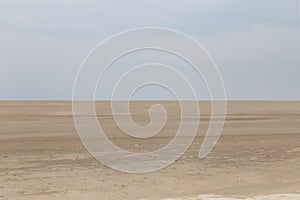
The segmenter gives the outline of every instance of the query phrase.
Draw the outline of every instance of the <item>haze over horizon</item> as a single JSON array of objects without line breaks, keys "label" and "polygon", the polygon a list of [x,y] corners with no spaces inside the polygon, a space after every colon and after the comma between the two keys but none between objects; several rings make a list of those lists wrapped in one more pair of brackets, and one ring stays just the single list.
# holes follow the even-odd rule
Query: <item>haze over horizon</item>
[{"label": "haze over horizon", "polygon": [[[164,27],[180,31],[192,37],[204,46],[218,66],[223,77],[228,99],[285,100],[300,100],[299,86],[300,82],[300,51],[299,0],[267,0],[263,1],[255,0],[240,1],[236,0],[173,1],[169,0],[161,2],[157,0],[140,2],[136,0],[124,1],[119,0],[105,1],[47,1],[30,0],[20,1],[2,0],[0,10],[0,100],[11,99],[71,99],[73,84],[79,67],[92,48],[112,35],[128,29],[143,27]],[[133,99],[173,99],[172,95],[161,88],[149,87],[138,92]],[[203,83],[191,82],[196,89],[199,99],[207,99],[207,93]],[[97,91],[97,98],[102,99],[108,99],[108,90]],[[138,58],[147,60],[147,54],[139,54]],[[184,64],[180,66],[185,71]],[[127,65],[132,61],[126,60]]]}]

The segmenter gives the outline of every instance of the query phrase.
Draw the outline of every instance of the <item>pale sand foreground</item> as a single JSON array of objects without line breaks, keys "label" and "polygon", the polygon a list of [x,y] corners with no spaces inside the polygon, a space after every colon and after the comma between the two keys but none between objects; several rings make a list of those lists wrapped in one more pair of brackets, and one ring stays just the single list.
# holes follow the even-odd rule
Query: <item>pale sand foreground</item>
[{"label": "pale sand foreground", "polygon": [[[144,174],[128,174],[112,170],[97,161],[89,155],[79,140],[73,123],[71,106],[70,102],[56,101],[29,101],[25,102],[15,101],[1,101],[0,109],[0,199],[148,199],[174,199],[178,200],[193,199],[232,199],[247,198],[247,200],[284,199],[299,199],[300,189],[300,102],[228,102],[228,112],[226,124],[222,135],[218,143],[206,159],[200,161],[197,156],[209,119],[209,103],[200,101],[201,111],[201,128],[198,135],[193,144],[181,159],[164,169],[156,172]],[[162,102],[167,108],[169,115],[168,121],[161,134],[151,139],[133,139],[123,134],[114,124],[108,102],[98,102],[97,107],[100,122],[108,136],[116,144],[128,150],[140,152],[156,150],[169,142],[178,126],[179,116],[178,106],[176,102]],[[133,119],[142,125],[146,124],[150,121],[146,111],[150,104],[159,102],[144,102],[132,102],[131,110]],[[199,120],[197,117],[185,120]]]},{"label": "pale sand foreground", "polygon": [[171,198],[161,199],[164,200],[299,200],[300,198],[300,194],[275,194],[271,195],[261,195],[253,197],[247,198],[242,198],[244,197],[239,198],[227,197],[223,197],[220,195],[199,195],[195,197],[189,197],[175,198]]}]

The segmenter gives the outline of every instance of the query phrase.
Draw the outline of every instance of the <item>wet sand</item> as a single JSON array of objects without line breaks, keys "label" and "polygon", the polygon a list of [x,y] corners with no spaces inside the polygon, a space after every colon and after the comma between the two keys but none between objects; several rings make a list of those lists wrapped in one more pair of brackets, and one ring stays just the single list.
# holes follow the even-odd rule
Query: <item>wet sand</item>
[{"label": "wet sand", "polygon": [[[255,199],[262,195],[272,195],[266,199],[284,199],[278,194],[300,194],[300,102],[258,101],[228,101],[228,112],[223,133],[214,149],[206,159],[199,160],[197,156],[210,118],[210,107],[208,102],[199,102],[201,110],[201,116],[185,120],[200,120],[201,126],[198,134],[188,151],[177,161],[163,170],[145,174],[128,174],[113,170],[105,166],[92,157],[86,150],[80,141],[74,126],[71,103],[67,101],[1,101],[0,109],[0,199],[150,199],[203,199],[212,195],[219,195],[219,197],[236,198],[246,197]],[[151,104],[158,103],[163,104],[168,112],[167,123],[160,134],[150,139],[135,139],[123,134],[114,122],[110,109],[110,102],[97,102],[97,112],[99,121],[108,137],[117,145],[125,149],[136,152],[152,151],[160,148],[171,140],[178,126],[180,114],[177,102],[170,101],[156,102],[143,101],[131,102],[131,111],[133,119],[140,125],[146,125],[150,121],[147,110]]]}]

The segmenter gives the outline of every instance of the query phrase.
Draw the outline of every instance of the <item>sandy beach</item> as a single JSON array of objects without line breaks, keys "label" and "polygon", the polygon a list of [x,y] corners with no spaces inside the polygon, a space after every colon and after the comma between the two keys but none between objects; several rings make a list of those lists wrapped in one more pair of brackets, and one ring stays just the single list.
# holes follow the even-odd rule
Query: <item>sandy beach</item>
[{"label": "sandy beach", "polygon": [[[155,172],[143,174],[129,174],[113,170],[100,163],[89,154],[80,141],[73,122],[72,106],[70,101],[0,101],[0,199],[131,199],[144,199],[148,200],[171,199],[181,200],[190,199],[269,199],[300,199],[300,102],[294,101],[229,101],[225,126],[221,137],[213,150],[206,159],[199,160],[198,156],[199,150],[210,119],[210,109],[209,102],[199,102],[201,110],[201,116],[185,120],[200,120],[201,125],[197,136],[188,151],[178,160],[167,168]],[[133,118],[139,125],[145,125],[150,122],[147,110],[152,104],[157,103],[163,104],[168,112],[168,120],[161,133],[150,139],[140,139],[132,138],[122,133],[113,120],[110,108],[110,102],[101,101],[96,103],[98,119],[105,132],[112,142],[125,149],[135,152],[141,152],[157,150],[167,144],[172,138],[177,128],[180,115],[178,103],[174,101],[137,101],[131,102],[130,110]]]}]

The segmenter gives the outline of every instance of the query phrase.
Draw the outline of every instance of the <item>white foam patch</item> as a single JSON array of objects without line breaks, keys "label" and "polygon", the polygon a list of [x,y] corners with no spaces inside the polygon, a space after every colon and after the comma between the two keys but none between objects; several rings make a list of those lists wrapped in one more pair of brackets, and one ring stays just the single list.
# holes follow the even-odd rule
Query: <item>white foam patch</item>
[{"label": "white foam patch", "polygon": [[234,198],[224,197],[217,195],[201,195],[194,197],[187,197],[175,198],[171,198],[161,199],[164,200],[300,200],[300,194],[275,194],[271,195],[260,195],[255,197],[249,198],[243,197],[245,198]]}]

